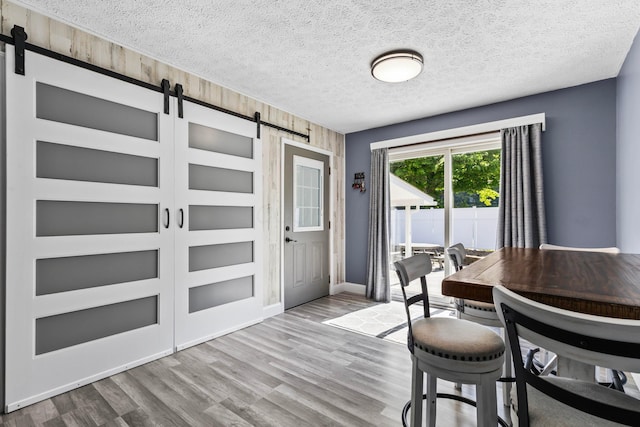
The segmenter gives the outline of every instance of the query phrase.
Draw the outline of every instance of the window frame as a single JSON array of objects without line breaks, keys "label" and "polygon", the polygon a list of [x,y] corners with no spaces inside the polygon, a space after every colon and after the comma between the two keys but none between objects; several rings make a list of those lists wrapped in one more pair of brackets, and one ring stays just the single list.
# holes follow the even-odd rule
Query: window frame
[{"label": "window frame", "polygon": [[[324,162],[302,156],[294,155],[293,158],[293,226],[293,232],[301,232],[324,231],[324,208],[323,204],[324,196]],[[315,169],[319,171],[318,182],[318,217],[319,225],[315,226],[299,226],[298,185],[298,176],[297,169],[300,166]]]}]

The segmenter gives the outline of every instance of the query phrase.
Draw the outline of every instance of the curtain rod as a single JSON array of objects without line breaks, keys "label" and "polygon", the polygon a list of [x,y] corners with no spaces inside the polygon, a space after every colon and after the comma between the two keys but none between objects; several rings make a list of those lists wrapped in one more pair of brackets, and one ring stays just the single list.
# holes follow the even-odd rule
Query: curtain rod
[{"label": "curtain rod", "polygon": [[383,148],[390,148],[415,144],[455,138],[498,131],[504,128],[538,123],[542,123],[542,130],[545,131],[545,113],[539,113],[530,115],[511,118],[502,120],[461,127],[426,133],[388,140],[374,142],[370,144],[370,149],[373,150]]},{"label": "curtain rod", "polygon": [[500,131],[491,131],[491,132],[441,139],[429,141],[417,142],[394,147],[389,147],[389,156],[400,156],[404,154],[427,150],[437,150],[444,147],[449,148],[456,148],[465,147],[471,145],[475,146],[480,145],[485,145],[493,143],[499,143]]},{"label": "curtain rod", "polygon": [[[44,56],[76,66],[132,84],[151,90],[162,93],[164,88],[160,85],[154,85],[96,65],[26,42],[27,36],[22,27],[15,25],[11,32],[14,37],[11,37],[0,33],[0,42],[13,45],[18,49],[22,48]],[[304,138],[310,142],[310,135],[299,132],[261,120],[258,112],[253,116],[249,116],[190,97],[184,96],[183,99],[205,107],[231,115],[249,121]],[[169,91],[170,96],[177,97],[176,91]]]}]

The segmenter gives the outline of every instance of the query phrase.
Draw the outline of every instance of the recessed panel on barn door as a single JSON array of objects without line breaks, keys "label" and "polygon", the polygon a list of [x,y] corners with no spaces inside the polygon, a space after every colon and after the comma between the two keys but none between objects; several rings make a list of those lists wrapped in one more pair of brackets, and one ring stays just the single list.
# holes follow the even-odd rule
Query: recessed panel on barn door
[{"label": "recessed panel on barn door", "polygon": [[173,209],[173,119],[162,112],[163,98],[160,94],[26,51],[26,76],[14,74],[14,49],[6,49],[7,144],[6,367],[6,408],[11,410],[173,352],[173,283],[174,249],[173,230],[168,228]]},{"label": "recessed panel on barn door", "polygon": [[176,347],[181,349],[259,321],[262,317],[261,210],[262,201],[261,184],[261,150],[254,123],[185,102],[183,119],[176,118],[176,213],[180,222],[176,232]]}]

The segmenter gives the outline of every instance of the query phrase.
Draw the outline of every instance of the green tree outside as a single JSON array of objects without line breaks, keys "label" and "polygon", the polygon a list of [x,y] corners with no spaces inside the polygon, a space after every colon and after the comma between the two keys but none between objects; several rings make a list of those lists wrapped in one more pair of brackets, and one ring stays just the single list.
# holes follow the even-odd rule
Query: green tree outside
[{"label": "green tree outside", "polygon": [[[479,207],[498,206],[500,171],[500,149],[493,150],[456,154],[452,156],[453,168],[453,177],[454,207]],[[439,209],[444,207],[444,156],[439,155],[394,162],[390,164],[390,172],[433,197],[437,201]]]}]

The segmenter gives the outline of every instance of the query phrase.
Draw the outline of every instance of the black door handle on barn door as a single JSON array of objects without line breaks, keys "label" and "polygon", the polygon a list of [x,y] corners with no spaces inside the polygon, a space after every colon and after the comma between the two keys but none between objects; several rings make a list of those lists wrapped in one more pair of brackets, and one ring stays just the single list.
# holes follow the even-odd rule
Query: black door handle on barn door
[{"label": "black door handle on barn door", "polygon": [[168,229],[170,224],[170,210],[167,208],[163,209],[165,210],[166,216],[165,229]]}]

